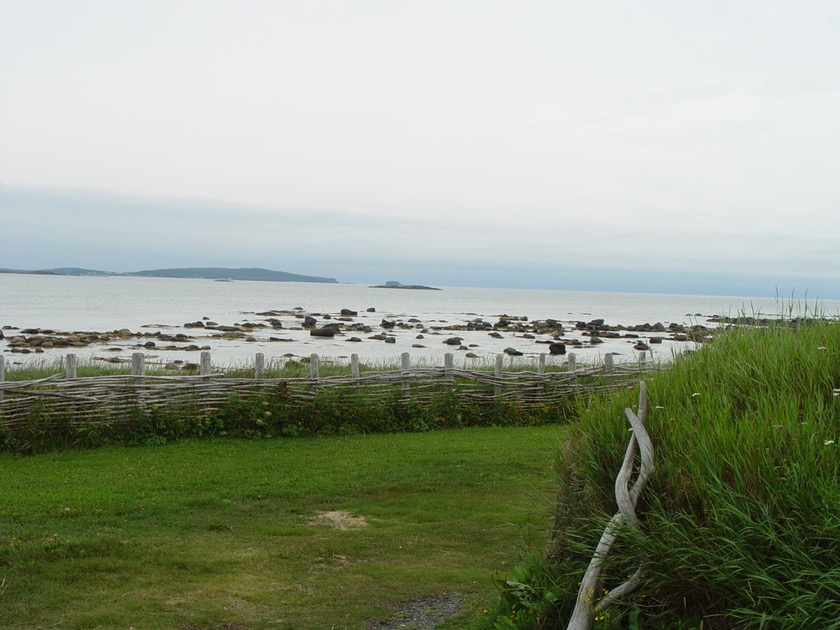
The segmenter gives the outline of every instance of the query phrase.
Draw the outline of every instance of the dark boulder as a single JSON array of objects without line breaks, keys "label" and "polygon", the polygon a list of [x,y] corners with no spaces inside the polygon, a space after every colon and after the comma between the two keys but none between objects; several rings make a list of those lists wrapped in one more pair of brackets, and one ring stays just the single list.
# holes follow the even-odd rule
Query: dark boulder
[{"label": "dark boulder", "polygon": [[524,354],[523,353],[511,347],[509,347],[504,349],[504,353],[510,356],[521,356]]},{"label": "dark boulder", "polygon": [[310,331],[310,336],[321,337],[334,337],[337,331],[335,327],[328,327],[326,326],[321,328],[312,328]]},{"label": "dark boulder", "polygon": [[394,327],[396,322],[383,319],[380,324],[382,328],[390,329]]},{"label": "dark boulder", "polygon": [[318,325],[317,324],[317,320],[313,317],[308,315],[304,317],[303,327],[306,328],[313,328]]},{"label": "dark boulder", "polygon": [[340,312],[341,315],[347,317],[351,317],[356,316],[358,315],[357,311],[354,311],[350,309],[343,308]]},{"label": "dark boulder", "polygon": [[555,342],[548,345],[550,355],[566,355],[566,347],[565,343]]}]

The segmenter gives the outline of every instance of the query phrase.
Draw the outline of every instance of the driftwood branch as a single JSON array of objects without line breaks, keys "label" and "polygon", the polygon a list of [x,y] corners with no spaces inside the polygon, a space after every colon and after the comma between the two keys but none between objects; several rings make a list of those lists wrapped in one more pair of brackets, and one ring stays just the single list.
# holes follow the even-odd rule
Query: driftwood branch
[{"label": "driftwood branch", "polygon": [[[640,496],[654,468],[652,443],[644,426],[647,404],[645,383],[640,381],[638,415],[628,408],[624,411],[631,426],[632,435],[627,447],[622,465],[616,477],[615,490],[618,512],[610,519],[601,537],[579,588],[576,605],[566,630],[589,630],[593,627],[596,616],[617,600],[635,590],[641,583],[642,567],[638,568],[625,582],[608,592],[602,588],[601,572],[604,559],[610,553],[622,525],[637,526],[636,506]],[[638,474],[632,484],[636,451],[640,451],[640,464]]]}]

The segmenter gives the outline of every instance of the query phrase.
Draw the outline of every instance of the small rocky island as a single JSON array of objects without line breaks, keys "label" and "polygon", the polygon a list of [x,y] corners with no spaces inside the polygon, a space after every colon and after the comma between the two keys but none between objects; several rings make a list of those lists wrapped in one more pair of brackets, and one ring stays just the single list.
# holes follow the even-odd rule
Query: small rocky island
[{"label": "small rocky island", "polygon": [[439,288],[421,285],[405,285],[397,281],[388,281],[383,285],[374,285],[370,287],[372,288],[402,289],[419,290],[441,290]]}]

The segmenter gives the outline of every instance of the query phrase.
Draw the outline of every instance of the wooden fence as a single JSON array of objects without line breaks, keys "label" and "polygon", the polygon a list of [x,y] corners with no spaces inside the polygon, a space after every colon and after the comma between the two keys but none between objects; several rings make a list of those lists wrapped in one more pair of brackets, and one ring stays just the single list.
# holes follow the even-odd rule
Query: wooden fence
[{"label": "wooden fence", "polygon": [[188,407],[202,413],[213,412],[235,395],[241,399],[279,391],[289,398],[302,401],[312,400],[320,390],[353,387],[356,394],[372,398],[398,395],[421,403],[440,394],[441,388],[457,386],[459,396],[466,404],[491,404],[497,401],[515,401],[524,407],[551,404],[576,393],[613,390],[630,386],[638,380],[640,373],[655,367],[645,361],[643,352],[634,363],[614,364],[609,353],[598,366],[578,366],[574,353],[567,356],[562,370],[546,370],[546,355],[541,354],[535,369],[504,370],[505,355],[497,355],[493,370],[472,370],[455,368],[452,353],[446,353],[443,367],[412,367],[409,353],[402,354],[399,370],[361,371],[358,355],[351,355],[350,376],[321,376],[319,356],[314,354],[309,357],[309,376],[299,378],[266,378],[264,354],[256,354],[253,378],[235,378],[213,371],[210,352],[202,352],[198,375],[159,376],[146,374],[144,354],[136,352],[132,357],[131,374],[77,377],[77,357],[71,353],[65,357],[65,372],[37,380],[6,381],[4,357],[0,356],[0,428],[22,426],[36,415],[41,423],[48,425],[53,421],[78,425],[107,423],[112,426],[135,422],[153,409],[164,411]]}]

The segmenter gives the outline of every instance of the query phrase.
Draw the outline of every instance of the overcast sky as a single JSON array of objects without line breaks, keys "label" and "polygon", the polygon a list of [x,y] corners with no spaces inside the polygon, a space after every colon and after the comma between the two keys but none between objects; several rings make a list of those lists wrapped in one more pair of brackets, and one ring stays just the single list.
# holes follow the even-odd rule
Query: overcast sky
[{"label": "overcast sky", "polygon": [[277,0],[0,0],[0,267],[33,268],[76,266],[120,271],[175,266],[260,266],[360,283],[396,279],[429,284],[755,295],[796,292],[824,298],[840,298],[840,2],[723,1]]}]

